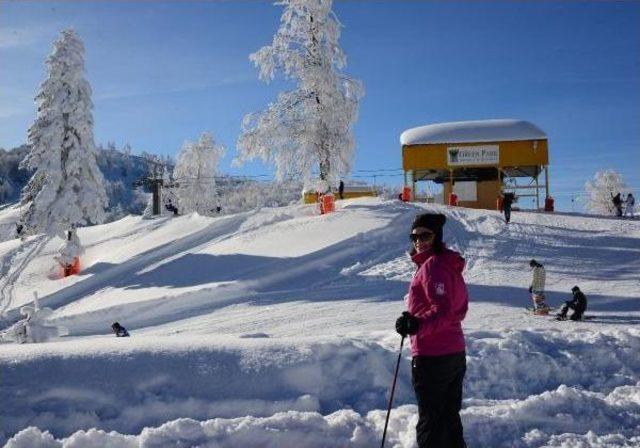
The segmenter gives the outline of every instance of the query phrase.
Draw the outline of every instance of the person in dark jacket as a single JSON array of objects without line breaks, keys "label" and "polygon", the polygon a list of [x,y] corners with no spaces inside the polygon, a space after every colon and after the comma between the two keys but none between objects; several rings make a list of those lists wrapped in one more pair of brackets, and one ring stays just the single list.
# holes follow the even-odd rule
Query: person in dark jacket
[{"label": "person in dark jacket", "polygon": [[614,206],[617,218],[622,216],[622,202],[621,195],[622,194],[618,193],[612,198],[612,202]]},{"label": "person in dark jacket", "polygon": [[173,212],[174,216],[176,216],[180,213],[179,212],[178,208],[174,205],[173,204],[171,199],[170,198],[165,206],[166,209]]},{"label": "person in dark jacket", "polygon": [[117,322],[114,322],[111,326],[113,332],[115,333],[116,337],[128,337],[130,336],[127,330]]},{"label": "person in dark jacket", "polygon": [[16,226],[16,236],[17,238],[21,238],[23,236],[22,233],[24,229],[24,225],[20,222],[16,222],[15,224]]},{"label": "person in dark jacket", "polygon": [[418,422],[416,428],[417,441],[420,448],[462,448],[466,446],[463,435],[463,428],[459,413],[462,401],[462,387],[466,369],[465,342],[461,324],[466,315],[468,307],[468,292],[462,274],[466,262],[457,252],[447,249],[442,240],[446,217],[441,214],[426,213],[415,217],[410,236],[413,243],[412,259],[418,268],[412,279],[407,298],[407,310],[396,320],[396,330],[401,336],[411,335],[412,367],[412,382],[418,405]]},{"label": "person in dark jacket", "polygon": [[341,180],[340,179],[338,191],[340,199],[344,199],[344,190],[345,186],[343,181]]},{"label": "person in dark jacket", "polygon": [[575,321],[581,320],[585,311],[587,307],[587,301],[586,297],[577,285],[571,289],[573,296],[572,300],[565,302],[560,311],[556,316],[558,320],[566,320],[568,311],[570,309],[574,310],[572,314],[568,319]]},{"label": "person in dark jacket", "polygon": [[508,224],[510,221],[511,211],[513,202],[515,201],[515,197],[514,193],[504,193],[503,200],[503,209],[505,218],[505,222]]}]

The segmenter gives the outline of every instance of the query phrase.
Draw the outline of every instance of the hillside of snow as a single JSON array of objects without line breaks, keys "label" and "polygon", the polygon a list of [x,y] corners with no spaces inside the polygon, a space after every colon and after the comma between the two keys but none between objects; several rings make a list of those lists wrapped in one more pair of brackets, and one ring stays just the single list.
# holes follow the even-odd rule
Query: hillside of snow
[{"label": "hillside of snow", "polygon": [[[415,267],[407,256],[409,227],[416,214],[429,210],[446,213],[445,241],[467,259],[465,274],[470,293],[470,311],[464,323],[468,362],[462,416],[468,447],[640,447],[640,221],[567,214],[515,212],[508,227],[497,212],[366,198],[339,202],[335,213],[319,216],[314,206],[298,205],[209,218],[196,215],[152,219],[130,216],[108,224],[78,230],[86,250],[80,275],[64,278],[52,258],[62,241],[38,238],[0,242],[0,330],[21,319],[20,308],[31,303],[37,291],[41,307],[53,308],[50,323],[68,328],[69,335],[41,344],[0,343],[0,442],[9,447],[145,446],[254,447],[366,447],[379,446],[400,338],[393,329]],[[569,298],[572,285],[579,285],[589,299],[588,321],[570,323],[527,314],[530,258],[543,262],[547,270],[547,301],[556,308]],[[409,352],[406,346],[385,446],[414,448],[417,411],[410,378]],[[117,320],[131,332],[131,338],[114,338],[109,325]],[[10,222],[15,208],[0,209],[0,222]]]}]

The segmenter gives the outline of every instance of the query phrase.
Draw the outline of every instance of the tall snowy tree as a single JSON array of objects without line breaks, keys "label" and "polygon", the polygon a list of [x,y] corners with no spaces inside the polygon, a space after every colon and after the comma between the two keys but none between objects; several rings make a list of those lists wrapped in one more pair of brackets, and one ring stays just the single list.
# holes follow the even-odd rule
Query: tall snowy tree
[{"label": "tall snowy tree", "polygon": [[586,207],[588,211],[595,213],[606,214],[614,214],[614,208],[612,200],[616,194],[624,192],[627,188],[620,174],[613,170],[603,170],[597,172],[592,179],[585,184],[585,188],[587,195]]},{"label": "tall snowy tree", "polygon": [[174,179],[179,185],[175,192],[178,198],[178,208],[181,213],[197,212],[202,215],[210,215],[214,213],[220,203],[216,189],[215,176],[218,164],[225,152],[224,146],[215,144],[212,134],[204,132],[197,143],[186,141],[178,155],[176,164],[173,174]]},{"label": "tall snowy tree", "polygon": [[[38,106],[37,117],[28,132],[29,153],[21,163],[22,168],[36,171],[23,190],[22,203],[29,203],[20,218],[27,234],[42,233],[49,235],[58,235],[74,246],[79,243],[67,233],[80,225],[102,223],[108,202],[102,175],[97,165],[93,131],[91,88],[84,76],[84,45],[74,30],[64,30],[54,45],[53,51],[46,61],[48,76],[41,86],[35,100]],[[69,248],[60,255],[69,258]],[[74,253],[81,249],[73,249]]]},{"label": "tall snowy tree", "polygon": [[318,170],[321,184],[334,184],[338,176],[346,174],[350,169],[355,144],[352,129],[353,124],[357,118],[358,105],[364,91],[361,82],[351,79],[340,71],[346,66],[346,58],[338,43],[341,25],[332,10],[332,0],[283,0],[275,4],[285,6],[280,26],[271,43],[250,56],[250,60],[260,69],[259,79],[270,83],[278,72],[298,85],[292,90],[280,93],[276,101],[270,104],[267,110],[244,116],[242,134],[238,141],[239,155],[237,159],[239,163],[257,158],[275,163],[279,180],[289,177],[310,180],[314,169]]}]

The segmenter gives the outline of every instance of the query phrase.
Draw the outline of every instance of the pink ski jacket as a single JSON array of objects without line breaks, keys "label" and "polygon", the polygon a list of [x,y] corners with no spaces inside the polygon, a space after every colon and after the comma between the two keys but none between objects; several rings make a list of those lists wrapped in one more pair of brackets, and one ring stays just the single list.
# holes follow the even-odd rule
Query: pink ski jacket
[{"label": "pink ski jacket", "polygon": [[466,348],[461,323],[465,318],[468,308],[468,292],[462,274],[466,262],[457,252],[444,248],[442,253],[436,254],[430,250],[411,256],[418,268],[412,280],[407,299],[408,311],[419,320],[419,331],[410,337],[413,356],[435,356],[462,352]]}]

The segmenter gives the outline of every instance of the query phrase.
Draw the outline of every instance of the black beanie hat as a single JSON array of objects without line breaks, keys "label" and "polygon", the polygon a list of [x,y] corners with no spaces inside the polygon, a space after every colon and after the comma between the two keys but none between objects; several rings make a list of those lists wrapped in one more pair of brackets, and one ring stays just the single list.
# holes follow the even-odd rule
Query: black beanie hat
[{"label": "black beanie hat", "polygon": [[435,234],[433,245],[435,253],[441,253],[443,250],[443,227],[446,221],[446,216],[442,214],[430,213],[424,213],[426,214],[417,215],[414,220],[412,226],[412,230],[418,227],[423,227],[428,229]]},{"label": "black beanie hat", "polygon": [[575,286],[570,290],[575,293],[576,292],[580,290],[578,286],[577,285]]},{"label": "black beanie hat", "polygon": [[442,214],[428,213],[424,213],[426,214],[417,215],[414,220],[412,226],[412,230],[418,227],[423,227],[428,229],[435,233],[435,234],[442,233],[442,229],[446,221],[446,216]]}]

